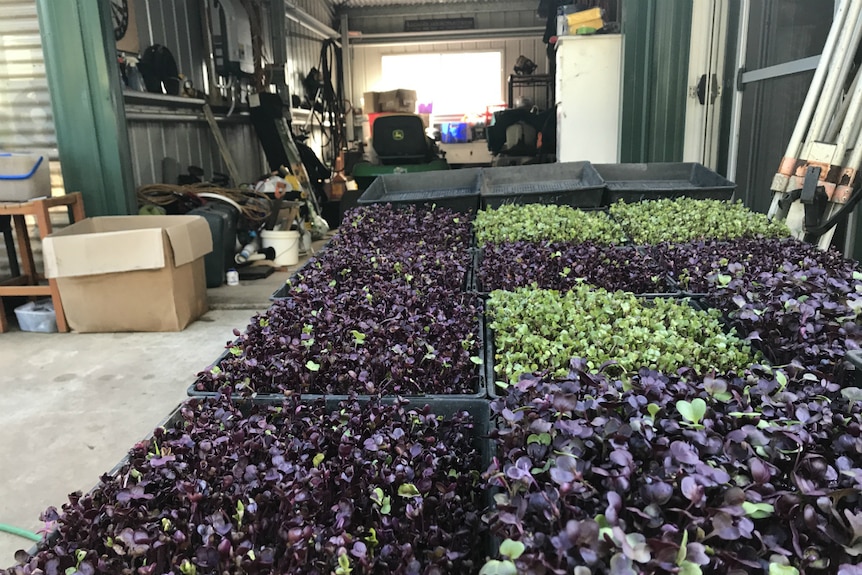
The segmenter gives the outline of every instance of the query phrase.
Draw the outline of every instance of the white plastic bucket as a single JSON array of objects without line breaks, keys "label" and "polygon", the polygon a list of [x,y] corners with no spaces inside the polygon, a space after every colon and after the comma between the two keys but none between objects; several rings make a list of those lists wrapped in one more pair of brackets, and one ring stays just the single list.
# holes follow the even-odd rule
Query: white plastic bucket
[{"label": "white plastic bucket", "polygon": [[300,236],[299,232],[294,230],[280,231],[269,231],[265,230],[261,234],[263,248],[271,247],[275,250],[276,256],[273,262],[280,267],[294,265],[298,264],[299,252],[299,244]]}]

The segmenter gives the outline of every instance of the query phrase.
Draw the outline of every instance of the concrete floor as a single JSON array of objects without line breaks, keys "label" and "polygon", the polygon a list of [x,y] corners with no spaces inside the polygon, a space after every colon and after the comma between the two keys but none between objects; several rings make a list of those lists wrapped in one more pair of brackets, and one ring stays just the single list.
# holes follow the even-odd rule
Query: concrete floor
[{"label": "concrete floor", "polygon": [[[233,336],[233,328],[245,329],[253,314],[270,306],[269,296],[281,286],[297,266],[267,278],[208,290],[210,311],[180,333],[45,334],[11,331],[0,335],[0,479],[0,522],[35,531],[42,527],[38,515],[49,506],[61,507],[70,492],[88,490],[123,457],[130,447],[154,429],[185,396],[197,373],[218,357]],[[0,569],[15,564],[14,551],[31,547],[32,542],[0,532]]]}]

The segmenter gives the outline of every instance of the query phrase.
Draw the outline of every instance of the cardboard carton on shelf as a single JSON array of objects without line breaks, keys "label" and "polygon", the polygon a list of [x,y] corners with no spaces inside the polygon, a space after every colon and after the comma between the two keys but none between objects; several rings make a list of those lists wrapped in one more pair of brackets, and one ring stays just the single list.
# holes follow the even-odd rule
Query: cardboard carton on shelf
[{"label": "cardboard carton on shelf", "polygon": [[365,92],[363,95],[364,104],[363,111],[367,114],[371,113],[390,112],[406,112],[411,113],[415,112],[417,103],[417,94],[415,90],[399,89],[382,92]]},{"label": "cardboard carton on shelf", "polygon": [[88,218],[50,235],[43,240],[46,277],[56,278],[69,326],[78,332],[180,331],[208,310],[203,256],[212,251],[212,238],[207,220],[198,216],[115,216]]}]

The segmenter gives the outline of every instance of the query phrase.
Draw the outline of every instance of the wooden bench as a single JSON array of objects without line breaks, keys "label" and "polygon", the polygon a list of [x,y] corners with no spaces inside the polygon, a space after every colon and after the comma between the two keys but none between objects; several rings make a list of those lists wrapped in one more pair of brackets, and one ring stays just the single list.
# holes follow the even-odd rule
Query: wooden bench
[{"label": "wooden bench", "polygon": [[[56,280],[52,279],[45,279],[44,274],[37,271],[30,242],[29,232],[25,220],[26,216],[33,216],[37,223],[39,235],[43,239],[53,232],[49,212],[51,207],[66,206],[70,213],[71,222],[76,222],[85,218],[82,195],[79,191],[62,196],[38,199],[22,203],[0,203],[0,230],[3,234],[9,260],[12,277],[0,281],[0,333],[7,331],[8,324],[1,298],[11,296],[24,296],[32,298],[39,296],[50,296],[56,313],[58,331],[67,332],[68,328]],[[14,233],[17,240],[17,255],[13,238],[12,223],[14,221]]]}]

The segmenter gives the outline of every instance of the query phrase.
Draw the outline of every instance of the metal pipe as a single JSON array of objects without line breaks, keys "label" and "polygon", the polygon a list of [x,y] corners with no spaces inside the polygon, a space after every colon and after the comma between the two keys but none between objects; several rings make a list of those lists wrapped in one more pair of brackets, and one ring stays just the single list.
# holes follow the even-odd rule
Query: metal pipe
[{"label": "metal pipe", "polygon": [[218,84],[216,76],[215,65],[214,47],[212,27],[212,11],[209,0],[200,0],[201,11],[203,16],[201,20],[203,38],[206,63],[207,67],[207,90],[209,102],[214,104],[219,102]]},{"label": "metal pipe", "polygon": [[862,120],[862,111],[859,110],[862,105],[862,84],[854,82],[856,89],[848,96],[850,100],[848,112],[841,129],[835,142],[835,150],[832,161],[832,165],[843,164],[851,138],[858,132],[859,125]]},{"label": "metal pipe", "polygon": [[793,131],[785,153],[785,158],[795,158],[799,157],[805,135],[811,122],[811,118],[818,101],[839,37],[843,30],[850,4],[857,0],[839,0],[840,4],[829,32],[821,55],[821,59],[804,102],[798,119]]},{"label": "metal pipe", "polygon": [[[840,131],[841,130],[848,111],[851,98],[847,95],[842,102],[838,110],[832,120],[829,129],[826,134],[825,141],[833,141],[837,138]],[[848,91],[848,94],[852,94],[857,88],[862,78],[862,74],[857,73]]]},{"label": "metal pipe", "polygon": [[[137,112],[131,111],[126,113],[126,117],[127,121],[144,122],[174,122],[181,123],[204,122],[208,121],[203,115],[193,114],[170,114],[150,112]],[[230,118],[222,116],[216,117],[216,121],[226,123],[245,124],[248,120],[248,114],[244,113],[238,114],[234,113]]]},{"label": "metal pipe", "polygon": [[[738,164],[739,141],[740,135],[743,97],[744,91],[735,89],[732,101],[732,105],[729,148],[728,155],[727,177],[730,181],[735,181]],[[741,70],[745,66],[749,25],[750,19],[751,0],[742,0],[740,8],[740,17],[738,33],[736,61],[735,70]]]},{"label": "metal pipe", "polygon": [[544,32],[544,27],[522,27],[520,28],[502,28],[467,30],[443,31],[383,33],[363,34],[351,38],[351,42],[355,45],[370,46],[402,44],[409,44],[452,41],[468,41],[472,40],[529,37],[533,37]]},{"label": "metal pipe", "polygon": [[328,38],[338,40],[340,36],[339,32],[321,22],[289,0],[284,0],[285,8],[285,13],[288,18],[310,31],[324,38]]},{"label": "metal pipe", "polygon": [[814,114],[806,139],[808,143],[803,150],[803,157],[807,156],[812,142],[816,140],[821,140],[830,111],[826,106],[827,102],[832,102],[836,91],[840,91],[846,78],[847,72],[843,66],[835,67],[834,57],[846,59],[846,55],[850,52],[850,45],[856,33],[847,33],[846,23],[856,23],[862,10],[862,0],[850,0],[849,10],[841,27],[844,31],[838,40],[835,47],[835,56],[821,59],[821,65],[825,64],[828,70],[822,93],[819,100],[822,105],[818,106]]},{"label": "metal pipe", "polygon": [[[838,84],[828,100],[825,104],[826,110],[831,111],[840,110],[839,102],[853,62],[853,58],[843,58],[837,74],[838,78]],[[853,27],[848,49],[846,53],[855,53],[856,50],[862,37],[862,27],[861,28],[858,16],[855,24]],[[826,136],[829,126],[829,117],[827,113],[824,124],[821,128],[818,133],[813,134],[814,140],[827,141]],[[813,139],[809,134],[809,140]]]},{"label": "metal pipe", "polygon": [[341,71],[343,76],[342,80],[344,92],[343,96],[345,101],[349,104],[350,109],[346,111],[345,117],[346,123],[346,138],[348,143],[355,139],[355,130],[353,114],[352,63],[352,56],[349,38],[349,24],[347,14],[341,14],[342,67]]},{"label": "metal pipe", "polygon": [[[848,160],[844,165],[847,167],[858,171],[862,165],[862,131],[857,136],[857,137],[850,153]],[[848,184],[852,185],[853,181]]]}]

